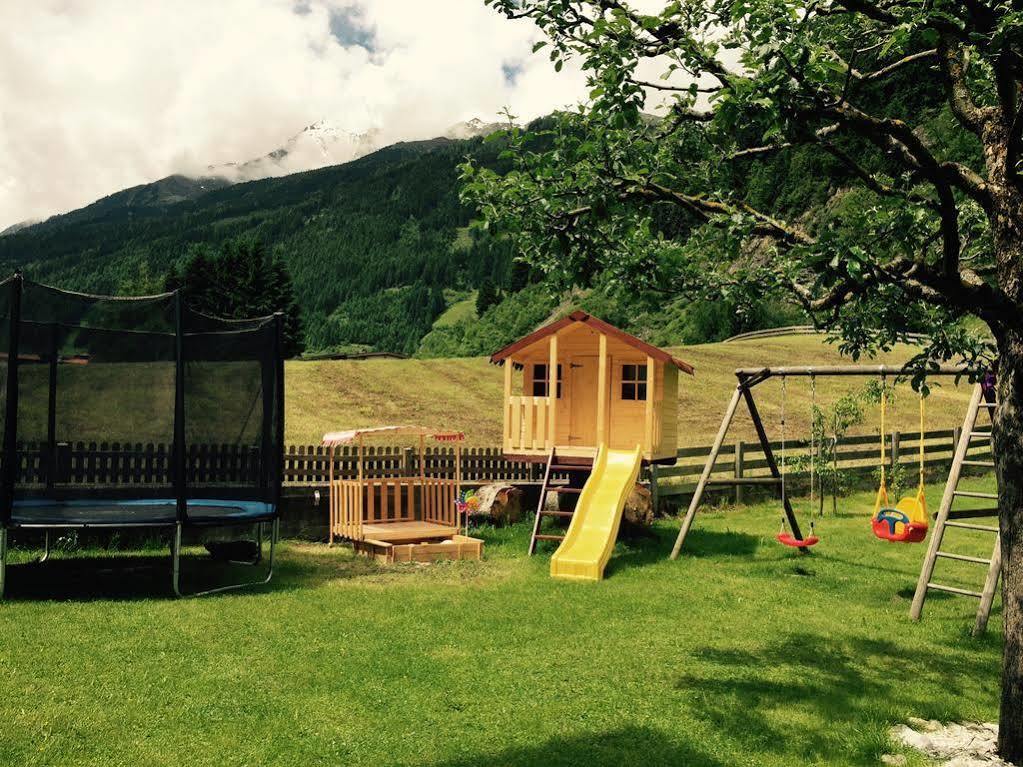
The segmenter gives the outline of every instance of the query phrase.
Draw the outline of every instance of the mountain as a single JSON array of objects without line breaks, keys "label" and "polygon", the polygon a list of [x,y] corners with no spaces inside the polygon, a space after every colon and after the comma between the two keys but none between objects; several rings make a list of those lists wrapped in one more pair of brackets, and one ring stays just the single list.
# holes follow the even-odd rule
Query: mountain
[{"label": "mountain", "polygon": [[476,117],[466,121],[457,123],[448,128],[443,137],[454,139],[468,139],[478,137],[485,137],[495,132],[509,127],[508,123],[492,122],[488,123]]},{"label": "mountain", "polygon": [[224,177],[234,182],[241,182],[288,175],[294,173],[349,162],[381,148],[378,129],[360,133],[351,132],[328,120],[320,120],[308,126],[290,138],[280,147],[261,157],[239,163],[232,163],[208,167],[208,175]]},{"label": "mountain", "polygon": [[[349,131],[334,121],[322,119],[304,128],[276,149],[260,157],[240,163],[229,163],[207,168],[207,175],[226,178],[235,183],[280,176],[349,162],[383,148],[382,132],[376,128],[363,132]],[[457,140],[464,140],[487,135],[506,126],[499,123],[488,123],[476,117],[449,127],[441,137]]]},{"label": "mountain", "polygon": [[224,177],[212,176],[193,178],[182,175],[172,175],[154,182],[133,187],[109,195],[89,205],[71,212],[50,217],[44,221],[29,224],[18,231],[35,234],[63,228],[72,224],[102,221],[108,225],[116,221],[128,221],[140,217],[161,216],[176,204],[197,199],[210,191],[230,186],[231,182]]},{"label": "mountain", "polygon": [[16,233],[22,230],[40,223],[43,219],[28,219],[11,225],[0,231],[0,237]]},{"label": "mountain", "polygon": [[511,254],[505,244],[468,235],[469,212],[458,199],[457,167],[468,154],[496,164],[498,148],[477,138],[466,140],[438,139],[395,144],[345,164],[234,185],[222,176],[196,179],[175,176],[113,194],[89,206],[0,238],[0,274],[20,266],[31,279],[91,292],[139,291],[147,278],[157,290],[166,274],[197,244],[214,246],[237,237],[258,239],[289,266],[304,313],[308,349],[317,351],[361,343],[377,350],[412,354],[445,306],[444,290],[476,287],[486,280],[505,287],[511,275]]}]

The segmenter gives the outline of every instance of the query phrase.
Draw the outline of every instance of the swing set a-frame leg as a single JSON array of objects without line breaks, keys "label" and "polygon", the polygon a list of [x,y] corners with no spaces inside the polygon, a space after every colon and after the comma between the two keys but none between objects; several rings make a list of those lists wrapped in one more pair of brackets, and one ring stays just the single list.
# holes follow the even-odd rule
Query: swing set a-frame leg
[{"label": "swing set a-frame leg", "polygon": [[[782,477],[769,442],[764,426],[750,389],[746,387],[741,387],[752,420],[764,453],[765,460],[773,478],[780,482]],[[797,540],[803,540],[803,536],[787,494],[782,493],[782,498],[784,513],[793,536]],[[804,546],[798,548],[803,553],[808,553],[809,549]]]},{"label": "swing set a-frame leg", "polygon": [[[677,559],[693,523],[698,508],[740,401],[745,400],[749,412],[764,454],[766,463],[774,479],[781,481],[781,474],[772,450],[761,418],[753,398],[749,382],[740,381],[732,396],[691,500],[671,553],[671,560]],[[793,536],[798,540],[802,540],[802,534],[789,499],[783,493],[782,498],[785,515]],[[799,547],[800,552],[807,553],[808,547]]]},{"label": "swing set a-frame leg", "polygon": [[692,498],[671,553],[671,560],[677,559],[694,520],[697,509],[701,502],[704,491],[733,418],[744,388],[741,382],[736,388],[727,409]]}]

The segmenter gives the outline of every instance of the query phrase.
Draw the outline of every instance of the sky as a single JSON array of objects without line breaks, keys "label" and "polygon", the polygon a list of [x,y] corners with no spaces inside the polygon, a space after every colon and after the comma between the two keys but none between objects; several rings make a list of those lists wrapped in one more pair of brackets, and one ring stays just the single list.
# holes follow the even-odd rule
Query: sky
[{"label": "sky", "polygon": [[454,123],[475,117],[491,120],[506,106],[523,121],[581,101],[585,95],[583,75],[569,67],[556,74],[544,53],[530,54],[539,33],[528,21],[508,21],[478,0],[30,0],[0,0],[0,227],[78,208],[110,193],[177,173],[199,175],[209,166],[261,157],[312,123],[323,119],[354,133],[377,131],[380,144],[441,135]]}]

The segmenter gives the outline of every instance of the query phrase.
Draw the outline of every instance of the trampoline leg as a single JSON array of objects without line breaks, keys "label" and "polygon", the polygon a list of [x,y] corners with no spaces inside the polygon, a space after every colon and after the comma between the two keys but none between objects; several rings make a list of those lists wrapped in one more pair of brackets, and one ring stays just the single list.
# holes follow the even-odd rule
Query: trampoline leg
[{"label": "trampoline leg", "polygon": [[[189,594],[182,594],[179,587],[181,536],[181,525],[177,527],[173,548],[174,570],[174,593],[180,597],[186,596],[193,597],[202,596],[267,584],[272,580],[276,546],[279,535],[279,517],[272,521],[267,573],[263,578],[256,580],[214,588]],[[252,562],[251,566],[258,565],[262,560],[263,524],[261,521],[257,526],[257,538],[259,545],[259,553],[256,559]]]},{"label": "trampoline leg", "polygon": [[0,527],[0,599],[3,599],[5,587],[6,575],[7,554],[8,534],[6,527]]},{"label": "trampoline leg", "polygon": [[182,526],[179,522],[175,528],[171,546],[172,554],[172,583],[174,594],[179,597],[183,596],[180,590],[180,558],[182,531]]},{"label": "trampoline leg", "polygon": [[47,561],[50,555],[51,544],[50,531],[47,529],[44,534],[44,552],[42,556],[38,559],[38,563],[43,563]]}]

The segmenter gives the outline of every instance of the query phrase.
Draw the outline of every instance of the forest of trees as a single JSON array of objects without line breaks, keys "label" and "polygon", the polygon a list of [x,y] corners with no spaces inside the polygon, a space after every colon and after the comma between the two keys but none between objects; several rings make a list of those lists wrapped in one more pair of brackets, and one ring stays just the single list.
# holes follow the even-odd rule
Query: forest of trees
[{"label": "forest of trees", "polygon": [[0,239],[0,265],[8,272],[20,266],[31,279],[104,294],[149,292],[162,286],[162,275],[182,269],[198,245],[215,250],[239,238],[262,245],[271,263],[281,261],[291,274],[301,311],[306,348],[316,351],[360,343],[376,349],[412,354],[444,308],[443,289],[457,287],[472,289],[486,281],[505,291],[516,277],[510,246],[485,235],[468,235],[471,211],[458,200],[457,166],[469,154],[491,165],[497,162],[497,148],[477,141],[438,140],[393,146],[346,165],[212,190],[188,200],[164,204],[159,194],[116,195],[95,205]]}]

